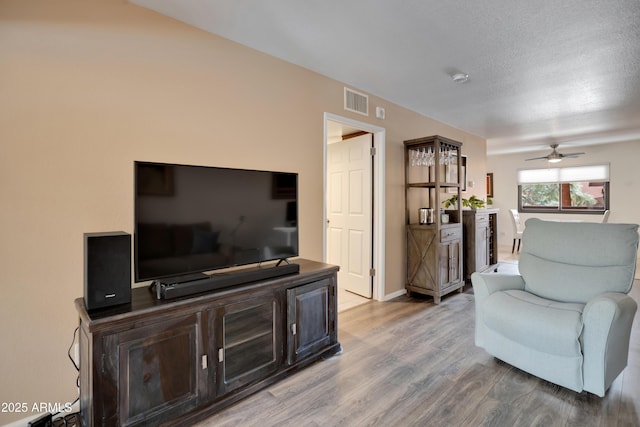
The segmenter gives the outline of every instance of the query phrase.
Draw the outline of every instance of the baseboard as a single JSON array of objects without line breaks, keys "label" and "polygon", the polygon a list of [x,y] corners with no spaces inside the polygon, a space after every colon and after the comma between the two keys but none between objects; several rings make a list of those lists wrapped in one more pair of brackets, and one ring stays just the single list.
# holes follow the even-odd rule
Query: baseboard
[{"label": "baseboard", "polygon": [[406,295],[406,289],[401,289],[401,290],[394,292],[390,294],[385,295],[382,301],[388,301],[395,298]]}]

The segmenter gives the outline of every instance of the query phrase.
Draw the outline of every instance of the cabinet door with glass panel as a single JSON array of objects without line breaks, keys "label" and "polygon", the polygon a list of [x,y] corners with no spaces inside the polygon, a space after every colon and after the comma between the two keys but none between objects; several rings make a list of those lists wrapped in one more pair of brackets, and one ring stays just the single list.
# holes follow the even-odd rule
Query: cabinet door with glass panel
[{"label": "cabinet door with glass panel", "polygon": [[283,354],[282,320],[281,303],[276,292],[270,291],[257,296],[234,303],[224,305],[216,310],[215,321],[221,341],[217,346],[218,372],[218,394],[224,394],[253,381],[261,379],[278,369],[282,362]]}]

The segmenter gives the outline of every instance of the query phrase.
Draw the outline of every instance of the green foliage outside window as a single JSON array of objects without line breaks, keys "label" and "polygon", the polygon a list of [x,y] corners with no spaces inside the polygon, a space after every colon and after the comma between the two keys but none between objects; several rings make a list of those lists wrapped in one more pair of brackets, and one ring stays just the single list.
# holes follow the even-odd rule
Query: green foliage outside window
[{"label": "green foliage outside window", "polygon": [[583,188],[581,183],[570,183],[570,190],[572,206],[579,207],[587,207],[594,206],[597,202],[595,198],[590,194],[583,192],[582,189]]},{"label": "green foliage outside window", "polygon": [[[599,200],[584,189],[589,189],[589,183],[577,182],[570,183],[524,184],[520,185],[520,193],[521,197],[520,204],[521,208],[525,209],[566,210],[573,210],[581,208],[588,209],[604,209],[603,199]],[[604,182],[600,185],[604,188]],[[564,192],[564,197],[560,195]]]},{"label": "green foliage outside window", "polygon": [[559,185],[554,183],[555,184],[528,184],[522,185],[522,207],[559,207]]}]

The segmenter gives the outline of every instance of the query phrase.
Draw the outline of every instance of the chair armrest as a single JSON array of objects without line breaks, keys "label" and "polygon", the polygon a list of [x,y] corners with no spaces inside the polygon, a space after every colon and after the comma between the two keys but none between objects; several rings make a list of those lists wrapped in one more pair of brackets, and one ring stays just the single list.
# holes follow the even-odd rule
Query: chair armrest
[{"label": "chair armrest", "polygon": [[506,290],[524,290],[525,286],[522,276],[513,274],[479,273],[472,273],[471,280],[474,292],[475,306],[475,344],[481,347],[485,347],[485,333],[486,327],[484,323],[482,307],[485,299],[493,293]]},{"label": "chair armrest", "polygon": [[627,365],[629,347],[630,333],[634,316],[637,309],[637,303],[630,297],[622,293],[605,293],[589,301],[583,310],[583,327],[582,336],[584,389],[602,397],[611,384]]},{"label": "chair armrest", "polygon": [[525,286],[525,283],[521,275],[511,274],[481,273],[472,273],[471,278],[472,284],[476,298],[476,301],[483,299],[494,292],[508,290],[524,290]]}]

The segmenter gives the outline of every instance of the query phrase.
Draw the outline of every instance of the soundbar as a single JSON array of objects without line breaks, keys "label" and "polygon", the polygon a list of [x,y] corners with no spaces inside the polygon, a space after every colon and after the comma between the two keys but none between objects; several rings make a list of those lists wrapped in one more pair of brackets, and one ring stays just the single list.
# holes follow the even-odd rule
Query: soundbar
[{"label": "soundbar", "polygon": [[290,263],[275,266],[247,268],[226,273],[215,273],[200,279],[182,282],[164,282],[161,280],[156,280],[152,285],[155,289],[156,299],[171,299],[230,287],[281,276],[298,273],[300,269],[300,264]]}]

